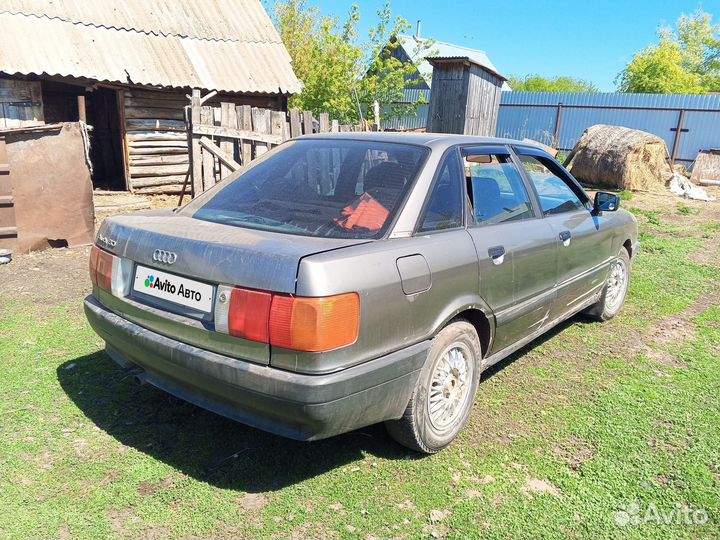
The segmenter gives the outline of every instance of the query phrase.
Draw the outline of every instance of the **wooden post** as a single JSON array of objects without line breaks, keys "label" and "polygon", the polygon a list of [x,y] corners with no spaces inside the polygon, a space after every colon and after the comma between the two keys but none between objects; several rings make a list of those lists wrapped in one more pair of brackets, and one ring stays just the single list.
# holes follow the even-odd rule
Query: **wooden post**
[{"label": "wooden post", "polygon": [[676,128],[671,128],[671,131],[675,131],[675,133],[671,157],[671,167],[674,167],[677,156],[678,151],[681,137],[681,134],[688,131],[688,129],[683,129],[684,120],[686,111],[684,109],[680,111]]},{"label": "wooden post", "polygon": [[556,149],[559,142],[559,139],[561,126],[563,110],[563,104],[558,102],[557,108],[556,121],[554,134],[553,139],[552,146]]},{"label": "wooden post", "polygon": [[200,89],[193,89],[191,100],[190,123],[190,128],[188,132],[192,175],[192,181],[191,190],[193,198],[199,195],[203,191],[202,174],[202,166],[201,147],[199,143],[200,136],[195,135],[193,132],[194,127],[200,125],[201,105],[201,93]]},{"label": "wooden post", "polygon": [[285,120],[285,113],[278,111],[270,111],[271,121],[271,133],[278,136],[282,137],[284,132]]},{"label": "wooden post", "polygon": [[124,90],[116,90],[117,99],[119,126],[121,140],[123,161],[123,172],[125,189],[132,192],[133,190],[129,169],[130,165],[130,155],[126,125],[125,104],[125,94]]},{"label": "wooden post", "polygon": [[333,119],[331,125],[331,132],[337,133],[338,131],[339,133],[339,121],[335,119]]},{"label": "wooden post", "polygon": [[[203,149],[202,151],[202,175],[201,192],[210,188],[215,184],[215,159],[212,153]],[[213,125],[213,108],[210,106],[200,106],[200,125]]]},{"label": "wooden post", "polygon": [[324,112],[325,113],[320,113],[319,118],[319,132],[321,133],[325,133],[329,131],[330,130],[329,115],[328,113]]},{"label": "wooden post", "polygon": [[86,105],[85,95],[78,95],[77,98],[78,112],[79,120],[87,124]]},{"label": "wooden post", "polygon": [[303,111],[303,126],[304,134],[313,134],[313,117],[312,112],[308,111]]},{"label": "wooden post", "polygon": [[[253,131],[263,134],[267,134],[271,132],[270,123],[270,110],[253,107],[252,112]],[[257,141],[255,144],[255,149],[256,157],[260,156],[268,151],[268,143]]]},{"label": "wooden post", "polygon": [[[222,102],[220,111],[221,115],[220,122],[221,126],[233,129],[237,129],[237,118],[235,106],[233,103]],[[223,138],[220,147],[225,154],[230,156],[234,156],[234,140],[227,138]],[[232,169],[221,163],[221,169],[220,178],[223,178],[232,172]]]},{"label": "wooden post", "polygon": [[298,110],[294,109],[290,111],[290,133],[291,137],[298,137],[302,134],[302,130],[300,117],[300,113]]},{"label": "wooden post", "polygon": [[[251,106],[248,105],[238,106],[236,110],[238,114],[238,126],[241,130],[252,131],[252,113]],[[252,159],[252,142],[244,139],[241,142],[241,157],[242,165],[245,166],[249,164]]]}]

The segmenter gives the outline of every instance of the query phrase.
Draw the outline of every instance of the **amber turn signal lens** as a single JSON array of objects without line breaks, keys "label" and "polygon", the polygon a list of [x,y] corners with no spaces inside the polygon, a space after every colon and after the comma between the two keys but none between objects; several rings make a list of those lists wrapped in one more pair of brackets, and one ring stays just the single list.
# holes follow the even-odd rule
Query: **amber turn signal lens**
[{"label": "amber turn signal lens", "polygon": [[352,344],[357,340],[359,330],[360,308],[359,296],[354,292],[334,296],[317,298],[297,297],[274,295],[272,301],[269,328],[271,345],[288,349],[312,352],[328,351]]}]

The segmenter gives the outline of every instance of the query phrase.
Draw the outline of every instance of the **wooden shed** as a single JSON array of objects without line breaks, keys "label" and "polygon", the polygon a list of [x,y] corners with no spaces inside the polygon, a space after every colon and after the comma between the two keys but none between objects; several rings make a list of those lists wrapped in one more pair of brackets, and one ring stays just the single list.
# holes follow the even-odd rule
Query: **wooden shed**
[{"label": "wooden shed", "polygon": [[502,88],[506,78],[479,62],[469,57],[429,57],[428,61],[433,66],[432,89],[428,110],[427,131],[431,132],[464,134],[484,136],[495,136]]},{"label": "wooden shed", "polygon": [[0,129],[81,120],[90,125],[93,187],[147,193],[179,193],[189,166],[184,112],[192,88],[218,92],[208,105],[224,102],[285,111],[288,97],[302,88],[293,72],[290,57],[259,0],[180,1],[176,0],[123,0],[122,6],[113,0],[47,2],[43,0],[3,0],[0,13]]}]

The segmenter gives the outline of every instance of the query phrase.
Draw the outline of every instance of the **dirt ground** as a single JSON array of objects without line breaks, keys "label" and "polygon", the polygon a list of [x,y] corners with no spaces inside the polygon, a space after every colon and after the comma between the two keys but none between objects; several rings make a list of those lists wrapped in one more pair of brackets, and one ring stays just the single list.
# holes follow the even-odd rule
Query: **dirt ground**
[{"label": "dirt ground", "polygon": [[[15,255],[11,263],[0,266],[0,306],[20,295],[33,301],[56,305],[74,301],[90,293],[90,284],[87,270],[89,246],[71,248],[50,249],[25,255]],[[720,187],[710,187],[706,190],[718,200],[712,202],[694,201],[678,197],[669,193],[664,194],[645,192],[635,192],[631,200],[622,202],[622,207],[637,208],[646,212],[659,212],[668,215],[673,221],[682,222],[686,228],[710,219],[720,223]],[[177,206],[178,196],[139,196],[122,192],[95,196],[96,204],[102,208],[96,219],[96,228],[105,217],[151,208],[171,208]],[[720,264],[720,249],[705,249],[693,255],[698,263]],[[679,213],[678,208],[688,207],[687,213]],[[645,216],[639,215],[637,220],[646,220]]]}]

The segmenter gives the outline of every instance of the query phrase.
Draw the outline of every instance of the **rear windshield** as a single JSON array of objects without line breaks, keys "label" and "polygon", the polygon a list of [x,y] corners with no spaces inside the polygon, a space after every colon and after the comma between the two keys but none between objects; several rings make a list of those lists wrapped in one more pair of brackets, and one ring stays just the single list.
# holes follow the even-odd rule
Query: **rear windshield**
[{"label": "rear windshield", "polygon": [[321,139],[309,139],[287,142],[271,156],[255,164],[204,203],[192,216],[198,219],[242,227],[317,237],[348,238],[380,238],[386,231],[418,172],[428,150],[419,146],[383,142]]}]

